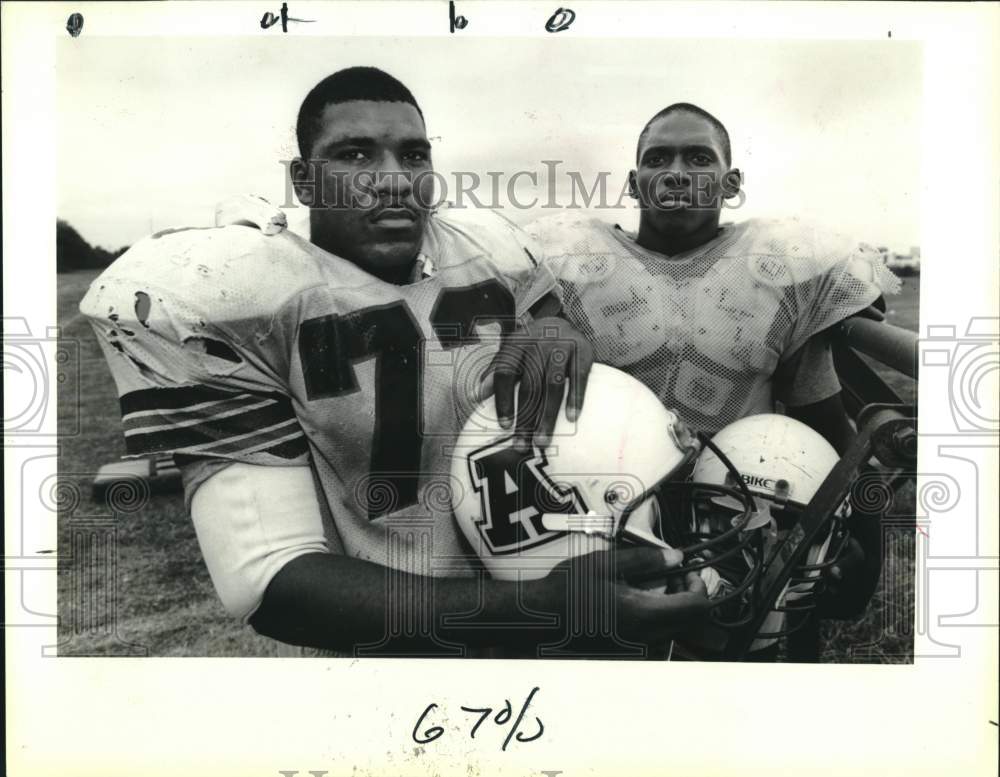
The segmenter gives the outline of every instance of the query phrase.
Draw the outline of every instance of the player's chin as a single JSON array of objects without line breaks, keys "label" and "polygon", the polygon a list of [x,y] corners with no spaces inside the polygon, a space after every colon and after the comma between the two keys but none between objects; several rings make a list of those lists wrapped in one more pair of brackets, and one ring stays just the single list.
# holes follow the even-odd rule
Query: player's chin
[{"label": "player's chin", "polygon": [[666,207],[657,205],[649,208],[647,214],[661,233],[668,233],[685,234],[696,231],[713,216],[709,210],[691,206],[677,207]]},{"label": "player's chin", "polygon": [[420,250],[422,242],[422,235],[407,238],[402,236],[391,239],[376,240],[369,242],[364,251],[365,263],[373,270],[394,270],[409,266],[414,262]]}]

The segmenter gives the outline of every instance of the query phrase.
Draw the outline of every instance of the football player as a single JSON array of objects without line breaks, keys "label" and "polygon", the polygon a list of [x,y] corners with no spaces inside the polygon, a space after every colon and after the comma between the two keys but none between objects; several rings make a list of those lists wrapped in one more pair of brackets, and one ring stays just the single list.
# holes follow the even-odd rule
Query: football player
[{"label": "football player", "polygon": [[[128,455],[172,453],[183,469],[186,496],[209,572],[228,612],[283,643],[341,650],[380,644],[388,653],[418,650],[453,656],[466,645],[529,644],[552,634],[508,627],[529,610],[560,613],[568,606],[566,574],[524,584],[485,580],[452,520],[449,449],[482,391],[484,373],[505,335],[497,391],[509,429],[514,411],[514,377],[521,376],[517,433],[525,438],[553,423],[538,419],[560,403],[533,399],[550,386],[573,412],[580,407],[591,349],[562,319],[530,317],[556,285],[522,232],[492,212],[434,210],[430,148],[420,107],[405,85],[375,68],[351,68],[326,77],[305,98],[297,120],[300,157],[290,166],[295,192],[310,209],[310,242],[279,229],[272,237],[247,226],[167,231],[138,242],[95,281],[80,306],[94,326],[119,390]],[[704,588],[693,574],[664,597],[626,583],[679,564],[679,554],[639,547],[617,555],[618,574],[605,581],[617,600],[622,633],[653,641],[707,610]],[[443,632],[440,619],[458,613],[462,624]]]},{"label": "football player", "polygon": [[[628,173],[629,190],[641,209],[638,231],[634,234],[599,220],[568,213],[539,220],[530,226],[563,290],[562,315],[591,340],[596,361],[615,366],[641,380],[690,427],[711,434],[747,415],[772,412],[780,401],[788,415],[814,428],[842,455],[855,433],[842,403],[827,330],[845,318],[865,310],[886,293],[896,293],[899,284],[872,247],[797,222],[754,219],[738,223],[719,223],[724,200],[739,197],[742,175],[733,165],[729,135],[722,123],[698,106],[679,102],[660,111],[644,127],[638,138],[635,169]],[[861,566],[861,548],[856,541],[830,575],[843,578],[842,594],[852,577],[851,599],[864,606],[878,578],[878,537],[869,535],[865,543],[869,559],[865,573],[844,574],[846,568]]]}]

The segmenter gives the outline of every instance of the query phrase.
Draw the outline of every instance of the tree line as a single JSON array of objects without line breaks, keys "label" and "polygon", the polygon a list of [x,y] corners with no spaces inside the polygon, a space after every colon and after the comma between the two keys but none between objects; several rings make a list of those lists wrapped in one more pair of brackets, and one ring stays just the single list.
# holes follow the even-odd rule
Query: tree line
[{"label": "tree line", "polygon": [[67,272],[83,269],[94,269],[106,267],[116,258],[125,252],[129,246],[123,246],[114,251],[110,251],[100,246],[92,246],[65,220],[57,219],[56,230],[56,250],[57,272]]}]

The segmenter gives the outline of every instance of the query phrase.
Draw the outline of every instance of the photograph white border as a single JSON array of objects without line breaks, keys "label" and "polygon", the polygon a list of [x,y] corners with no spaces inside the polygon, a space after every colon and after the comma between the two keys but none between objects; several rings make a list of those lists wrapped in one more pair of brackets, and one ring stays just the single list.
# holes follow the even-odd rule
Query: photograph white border
[{"label": "photograph white border", "polygon": [[[341,774],[468,775],[733,774],[994,774],[997,756],[997,543],[997,433],[957,429],[950,407],[957,397],[953,371],[930,363],[920,376],[921,473],[951,466],[969,487],[931,526],[918,563],[916,659],[912,666],[833,666],[599,662],[346,660],[53,658],[44,648],[55,645],[56,577],[52,556],[30,559],[15,543],[29,517],[31,495],[19,493],[18,462],[26,446],[55,453],[55,391],[49,397],[48,427],[30,439],[5,437],[7,758],[9,775],[277,775],[283,771]],[[1000,76],[1000,7],[994,4],[624,3],[571,2],[578,18],[564,36],[875,40],[920,40],[924,46],[921,349],[956,353],[962,341],[997,344],[998,315]],[[5,3],[2,8],[4,333],[44,338],[55,324],[56,46],[72,11],[85,15],[84,36],[282,36],[259,26],[261,14],[281,8],[275,3]],[[315,3],[292,0],[290,13],[316,22],[291,26],[286,36],[434,35],[448,46],[448,3]],[[557,3],[460,1],[457,8],[472,21],[461,35],[540,36]],[[494,728],[469,739],[469,717],[459,707],[515,704],[539,686],[531,712],[546,724],[542,739],[500,750],[503,733]],[[433,701],[444,735],[421,747],[410,737],[418,717]],[[975,448],[978,473],[971,481],[946,450]],[[5,419],[25,400],[16,381],[5,400]],[[998,418],[996,404],[980,408],[984,418]]]}]

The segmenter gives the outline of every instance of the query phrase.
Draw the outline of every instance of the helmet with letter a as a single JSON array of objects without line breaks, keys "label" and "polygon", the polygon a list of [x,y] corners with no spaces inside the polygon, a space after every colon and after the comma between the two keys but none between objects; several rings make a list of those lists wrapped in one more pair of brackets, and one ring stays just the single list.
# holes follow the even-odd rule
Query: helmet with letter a
[{"label": "helmet with letter a", "polygon": [[[513,446],[513,432],[499,427],[492,398],[475,408],[457,442],[452,473],[462,486],[453,502],[454,514],[462,532],[494,578],[506,580],[543,578],[559,563],[577,555],[631,543],[686,550],[682,542],[692,537],[683,492],[692,487],[688,477],[702,447],[698,439],[643,383],[614,368],[595,363],[590,374],[583,407],[575,423],[568,420],[562,408],[549,445],[520,451]],[[743,487],[697,486],[708,494],[740,506],[734,520],[711,538],[696,538],[701,549],[737,542],[752,515],[750,494]],[[699,557],[693,557],[692,569],[706,568]]]},{"label": "helmet with letter a", "polygon": [[[752,524],[764,529],[766,577],[779,571],[803,536],[800,520],[806,507],[839,460],[838,454],[822,436],[801,422],[783,415],[761,414],[745,417],[723,428],[712,439],[713,447],[700,455],[692,471],[694,483],[709,485],[733,485],[734,468],[755,502]],[[811,609],[822,569],[833,565],[848,540],[843,523],[851,512],[846,499],[829,519],[816,540],[811,544],[804,562],[791,571],[788,582],[777,602],[757,604],[781,612]],[[707,494],[692,503],[689,524],[694,533],[709,537],[717,534],[719,525],[728,525],[739,513],[742,506],[725,497]],[[746,562],[737,555],[731,555],[728,564],[712,563],[721,576],[723,586],[732,585],[731,578],[741,579]],[[788,632],[782,619],[769,618],[760,637],[776,637]]]}]

